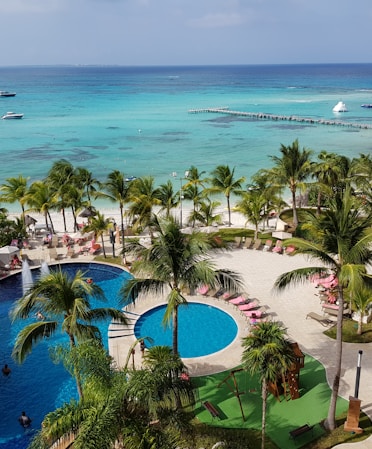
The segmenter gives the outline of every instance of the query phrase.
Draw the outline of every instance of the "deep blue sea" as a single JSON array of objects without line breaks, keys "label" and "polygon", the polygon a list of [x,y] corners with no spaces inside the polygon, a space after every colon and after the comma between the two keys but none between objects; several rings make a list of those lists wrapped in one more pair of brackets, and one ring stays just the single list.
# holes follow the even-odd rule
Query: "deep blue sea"
[{"label": "deep blue sea", "polygon": [[0,68],[0,90],[16,91],[17,95],[11,98],[0,98],[0,115],[8,111],[24,113],[23,120],[0,120],[0,184],[8,177],[22,175],[30,178],[30,182],[44,177],[53,162],[64,157],[77,166],[83,166],[91,170],[96,178],[104,179],[111,170],[120,169],[127,176],[154,175],[157,184],[167,181],[172,172],[184,173],[192,164],[207,172],[219,164],[228,164],[236,169],[237,174],[250,178],[258,169],[271,166],[269,156],[277,154],[281,144],[289,145],[298,137],[301,146],[313,149],[315,153],[325,150],[342,154],[351,157],[370,152],[372,147],[372,130],[365,130],[289,122],[275,122],[212,114],[189,114],[188,109],[223,106],[235,110],[330,119],[341,117],[331,111],[338,101],[344,101],[350,111],[340,115],[346,121],[372,124],[372,109],[361,108],[362,103],[372,103],[372,64],[325,64],[321,65],[292,65],[177,67],[94,67],[90,66],[26,67]]}]

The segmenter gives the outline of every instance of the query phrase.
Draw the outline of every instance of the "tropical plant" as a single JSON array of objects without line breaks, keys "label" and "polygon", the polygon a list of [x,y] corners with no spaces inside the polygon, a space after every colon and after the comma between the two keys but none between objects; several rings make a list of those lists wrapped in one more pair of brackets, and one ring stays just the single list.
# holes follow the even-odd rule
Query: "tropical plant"
[{"label": "tropical plant", "polygon": [[209,178],[210,187],[206,189],[206,193],[213,194],[223,194],[226,198],[228,213],[228,225],[231,226],[231,209],[230,200],[232,194],[242,194],[242,184],[245,180],[244,176],[237,179],[235,177],[235,168],[231,169],[228,165],[218,165],[211,173],[211,178]]},{"label": "tropical plant", "polygon": [[94,232],[95,239],[101,238],[102,249],[105,258],[106,258],[106,254],[103,236],[105,232],[107,232],[112,225],[109,220],[104,217],[98,210],[95,215],[95,216],[91,217],[88,225],[84,227],[84,232]]},{"label": "tropical plant", "polygon": [[267,203],[266,198],[262,195],[261,191],[255,190],[251,190],[243,193],[240,200],[239,200],[234,208],[234,210],[242,214],[246,219],[246,224],[249,222],[255,226],[255,233],[254,238],[257,239],[258,238],[259,226],[260,222],[265,218],[265,207]]},{"label": "tropical plant", "polygon": [[205,284],[215,287],[223,287],[233,292],[238,290],[241,285],[239,276],[235,273],[228,270],[216,270],[208,257],[211,251],[217,248],[217,244],[213,237],[205,233],[194,231],[190,234],[182,233],[180,225],[173,219],[160,219],[153,217],[152,227],[156,232],[156,236],[151,247],[147,248],[139,244],[134,243],[131,248],[138,260],[132,264],[132,272],[136,277],[127,281],[120,291],[124,302],[129,298],[137,299],[139,291],[145,295],[153,293],[161,298],[163,294],[167,294],[167,305],[164,318],[165,323],[173,322],[173,353],[178,354],[178,307],[187,304],[185,292],[193,292],[198,287]]},{"label": "tropical plant", "polygon": [[327,272],[333,273],[338,280],[337,291],[339,308],[337,318],[337,331],[335,357],[335,375],[332,386],[332,395],[327,419],[325,423],[330,430],[334,429],[336,425],[335,419],[336,407],[342,364],[342,331],[344,307],[344,293],[347,288],[349,292],[357,291],[370,281],[370,277],[367,273],[367,266],[372,260],[372,215],[361,214],[360,201],[352,195],[351,188],[346,188],[345,193],[341,192],[336,193],[328,208],[324,210],[319,217],[309,211],[305,212],[306,217],[304,227],[308,233],[308,240],[297,238],[288,239],[287,244],[293,245],[296,249],[293,255],[297,253],[306,255],[310,258],[321,262],[316,266],[301,268],[281,275],[275,282],[275,287],[281,290],[292,284],[297,284],[309,281],[312,275]]},{"label": "tropical plant", "polygon": [[[11,312],[12,320],[26,319],[40,313],[43,318],[33,323],[28,324],[18,333],[13,350],[13,357],[17,362],[22,363],[30,352],[36,343],[54,334],[59,328],[68,335],[70,346],[74,347],[78,343],[87,339],[100,338],[100,332],[94,322],[111,318],[126,324],[125,315],[119,310],[112,308],[91,308],[90,297],[104,302],[105,298],[102,289],[95,283],[88,283],[86,278],[80,270],[71,279],[68,274],[60,270],[41,276],[15,304]],[[78,372],[75,371],[78,392],[81,398],[83,393]]]},{"label": "tropical plant", "polygon": [[28,187],[27,185],[28,179],[20,175],[16,177],[7,178],[5,183],[0,186],[0,201],[7,203],[12,203],[19,202],[22,212],[22,219],[24,222],[25,212],[25,206],[27,202]]},{"label": "tropical plant", "polygon": [[269,171],[269,176],[272,181],[272,183],[281,186],[288,186],[290,190],[292,199],[293,219],[293,223],[294,227],[297,227],[298,223],[296,199],[296,193],[299,188],[303,190],[305,187],[305,181],[311,173],[311,159],[312,151],[304,148],[300,150],[298,140],[295,140],[290,146],[281,145],[280,151],[283,156],[271,156],[271,158],[276,165]]},{"label": "tropical plant", "polygon": [[45,223],[48,228],[49,224],[53,233],[54,233],[54,228],[52,220],[50,215],[50,211],[56,206],[57,202],[57,195],[55,191],[46,183],[42,181],[36,181],[32,183],[27,194],[27,202],[30,207],[30,210],[43,214],[45,219]]},{"label": "tropical plant", "polygon": [[222,204],[218,201],[212,201],[208,199],[199,202],[198,209],[192,212],[189,217],[189,221],[194,224],[197,222],[204,226],[212,226],[216,224],[218,225],[222,223],[223,219],[223,215],[216,213],[216,209]]},{"label": "tropical plant", "polygon": [[76,167],[74,174],[74,182],[79,188],[83,190],[87,198],[87,207],[91,206],[91,196],[96,194],[97,189],[101,187],[101,183],[97,180],[89,170],[83,167]]},{"label": "tropical plant", "polygon": [[[129,207],[128,213],[134,224],[134,229],[144,229],[150,226],[154,206],[158,206],[162,203],[159,199],[159,190],[155,186],[155,179],[151,176],[146,176],[146,177],[135,179],[132,183],[130,195],[130,199],[131,203]],[[151,233],[151,226],[150,231]]]},{"label": "tropical plant", "polygon": [[368,287],[364,287],[354,291],[348,292],[351,296],[353,307],[354,305],[358,313],[358,323],[357,334],[360,335],[363,333],[363,323],[364,317],[368,317],[372,306],[372,288]]},{"label": "tropical plant", "polygon": [[179,199],[177,198],[178,194],[174,191],[172,182],[168,179],[167,183],[160,185],[157,191],[157,196],[159,200],[160,204],[160,212],[165,211],[165,218],[169,218],[172,209],[176,208],[179,203]]},{"label": "tropical plant", "polygon": [[121,226],[122,248],[124,261],[126,260],[125,253],[125,246],[124,223],[124,206],[129,200],[129,196],[130,188],[131,184],[127,182],[125,176],[119,170],[115,170],[109,174],[107,180],[102,186],[104,191],[97,192],[95,197],[101,197],[109,199],[110,201],[119,203],[120,213]]},{"label": "tropical plant", "polygon": [[284,379],[286,374],[293,364],[294,360],[294,353],[290,342],[286,337],[286,330],[277,322],[272,321],[259,323],[252,327],[247,337],[243,338],[243,347],[242,362],[243,368],[253,375],[258,374],[261,382],[262,396],[262,436],[261,449],[265,449],[266,412],[269,383],[276,384],[278,380]]}]

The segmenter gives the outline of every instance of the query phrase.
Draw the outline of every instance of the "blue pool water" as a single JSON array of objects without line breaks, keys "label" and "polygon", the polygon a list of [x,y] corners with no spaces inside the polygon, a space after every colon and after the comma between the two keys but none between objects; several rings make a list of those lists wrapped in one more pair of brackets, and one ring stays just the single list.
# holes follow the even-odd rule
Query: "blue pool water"
[{"label": "blue pool water", "polygon": [[[237,334],[238,330],[236,322],[230,315],[215,307],[199,303],[188,303],[188,305],[179,307],[179,317],[178,321],[179,331],[179,354],[184,358],[199,357],[214,353],[224,348],[234,340]],[[156,345],[165,345],[172,346],[172,329],[168,326],[166,327],[162,324],[166,305],[162,305],[154,308],[143,314],[137,321],[135,327],[135,334],[137,338],[144,337],[151,337],[152,342],[146,341],[146,346],[149,347]]]},{"label": "blue pool water", "polygon": [[[61,364],[56,365],[49,359],[48,347],[55,344],[59,339],[61,344],[67,342],[63,334],[54,336],[50,341],[44,341],[38,344],[22,365],[18,365],[10,358],[15,338],[20,329],[24,326],[26,322],[17,322],[12,325],[9,319],[8,313],[14,301],[22,295],[21,275],[20,274],[4,279],[0,283],[0,365],[7,363],[13,372],[7,377],[0,375],[0,449],[26,449],[33,431],[25,434],[18,423],[17,419],[23,409],[32,419],[32,429],[39,429],[45,414],[60,406],[72,397],[76,397],[75,382],[69,375]],[[86,264],[74,263],[72,264],[62,264],[63,270],[72,275],[79,269],[86,273],[104,290],[107,301],[107,306],[119,307],[119,298],[117,293],[122,285],[129,275],[121,269],[103,264]],[[99,325],[105,343],[107,346],[107,333],[108,323]],[[92,301],[92,306],[97,307],[105,304]],[[38,276],[39,272],[33,270],[33,277]]]}]

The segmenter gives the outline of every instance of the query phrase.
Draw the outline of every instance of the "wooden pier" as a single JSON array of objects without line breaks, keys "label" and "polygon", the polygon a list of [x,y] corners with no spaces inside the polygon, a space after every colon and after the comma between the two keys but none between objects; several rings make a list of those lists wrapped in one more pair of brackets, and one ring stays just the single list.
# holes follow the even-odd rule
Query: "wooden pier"
[{"label": "wooden pier", "polygon": [[287,121],[303,123],[312,125],[315,124],[320,125],[337,126],[360,129],[372,129],[372,124],[358,123],[353,123],[341,120],[337,120],[319,119],[304,117],[293,115],[288,116],[284,115],[279,115],[257,112],[253,112],[235,111],[231,110],[227,107],[219,107],[215,108],[210,108],[192,109],[187,112],[194,114],[199,113],[216,113],[235,116],[245,117],[260,120]]}]

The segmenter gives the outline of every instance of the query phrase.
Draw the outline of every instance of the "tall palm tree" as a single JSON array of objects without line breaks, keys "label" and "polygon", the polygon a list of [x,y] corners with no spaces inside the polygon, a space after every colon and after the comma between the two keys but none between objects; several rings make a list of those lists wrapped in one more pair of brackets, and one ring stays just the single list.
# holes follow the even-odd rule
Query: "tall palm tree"
[{"label": "tall palm tree", "polygon": [[299,188],[304,188],[305,184],[304,183],[310,174],[311,172],[311,159],[312,151],[304,148],[300,150],[298,140],[295,140],[291,145],[287,146],[281,144],[280,152],[282,153],[281,157],[277,156],[271,156],[271,158],[276,165],[270,170],[270,177],[273,183],[284,186],[286,185],[290,190],[292,198],[293,220],[293,226],[297,228],[298,222],[296,200],[296,193]]},{"label": "tall palm tree", "polygon": [[261,449],[264,449],[265,445],[266,413],[268,390],[269,383],[276,383],[278,379],[282,379],[293,364],[294,360],[294,353],[290,342],[286,337],[286,331],[278,322],[272,322],[263,322],[256,325],[251,329],[249,335],[243,339],[243,347],[242,362],[243,368],[253,374],[258,374],[261,382],[262,394],[262,432]]},{"label": "tall palm tree", "polygon": [[45,222],[47,226],[50,224],[51,229],[54,234],[54,228],[52,220],[50,215],[50,211],[56,206],[58,198],[55,190],[50,187],[50,185],[42,181],[36,181],[32,183],[27,194],[27,202],[30,207],[30,210],[38,212],[44,214]]},{"label": "tall palm tree", "polygon": [[335,421],[336,405],[341,374],[342,360],[342,333],[344,306],[344,293],[347,288],[349,292],[356,291],[369,281],[366,267],[372,260],[372,234],[371,230],[372,224],[372,215],[361,214],[360,202],[353,196],[350,187],[344,192],[339,192],[330,203],[330,207],[324,210],[320,216],[316,216],[309,211],[306,212],[306,224],[302,226],[308,233],[308,240],[300,238],[293,238],[288,240],[288,245],[293,245],[296,249],[295,253],[305,254],[311,259],[317,260],[322,263],[317,266],[301,268],[281,275],[275,282],[275,287],[281,290],[292,284],[297,284],[309,281],[311,276],[326,271],[334,274],[338,280],[337,292],[339,307],[337,318],[337,330],[335,360],[335,375],[332,387],[332,395],[326,425],[332,431],[336,425]]},{"label": "tall palm tree", "polygon": [[96,194],[97,189],[101,187],[101,183],[93,176],[92,172],[87,169],[83,167],[77,167],[74,173],[75,183],[80,188],[84,191],[88,202],[87,206],[90,207],[91,205],[91,196]]},{"label": "tall palm tree", "polygon": [[223,220],[223,215],[216,213],[216,209],[222,204],[218,201],[212,201],[208,199],[199,202],[198,209],[190,213],[189,221],[193,223],[198,222],[204,226],[212,226],[215,224],[221,224]]},{"label": "tall palm tree", "polygon": [[143,229],[149,226],[152,218],[153,210],[154,206],[158,206],[162,203],[159,199],[159,189],[155,187],[155,180],[151,175],[132,181],[130,196],[131,203],[128,212],[134,223],[135,229],[141,228]]},{"label": "tall palm tree", "polygon": [[246,224],[249,222],[255,226],[255,233],[254,238],[257,239],[258,238],[259,224],[264,218],[265,208],[267,201],[266,199],[260,191],[252,190],[253,191],[243,192],[241,199],[237,203],[234,210],[242,214],[246,219]]},{"label": "tall palm tree", "polygon": [[[54,334],[59,328],[68,335],[70,347],[75,347],[78,342],[91,338],[100,338],[99,330],[94,323],[98,320],[106,320],[110,318],[126,323],[125,315],[119,310],[112,308],[91,308],[90,297],[102,301],[106,300],[100,287],[94,283],[88,283],[82,272],[78,271],[74,277],[70,278],[66,273],[60,270],[40,277],[30,288],[25,295],[16,302],[11,312],[13,321],[30,317],[39,311],[45,319],[26,325],[17,336],[13,351],[13,356],[17,362],[22,363],[35,344],[47,337]],[[78,373],[76,373],[76,379],[78,392],[81,398],[83,393]]]},{"label": "tall palm tree", "polygon": [[227,202],[228,216],[228,225],[231,226],[231,209],[230,200],[232,194],[242,194],[242,184],[245,180],[244,176],[237,179],[235,177],[235,168],[231,169],[228,165],[218,165],[211,173],[212,178],[209,178],[209,183],[212,185],[205,191],[211,194],[223,194],[225,197]]},{"label": "tall palm tree", "polygon": [[19,202],[22,212],[22,219],[24,223],[25,217],[25,205],[27,201],[28,186],[27,185],[28,179],[20,175],[16,177],[7,178],[5,183],[0,186],[0,201],[7,203],[12,203]]},{"label": "tall palm tree", "polygon": [[97,192],[95,197],[101,197],[106,198],[115,203],[119,203],[120,212],[121,228],[122,245],[123,257],[125,261],[125,251],[124,218],[124,205],[129,201],[130,183],[126,182],[124,174],[117,170],[115,170],[108,174],[107,181],[103,185],[103,191]]},{"label": "tall palm tree", "polygon": [[98,211],[97,211],[95,216],[90,218],[90,223],[84,228],[84,232],[94,232],[95,239],[101,238],[101,241],[103,253],[105,258],[106,258],[106,254],[103,236],[105,232],[107,232],[111,225],[110,221],[104,217],[105,216]]},{"label": "tall palm tree", "polygon": [[241,285],[240,278],[236,273],[226,270],[216,270],[210,260],[208,256],[216,244],[212,237],[204,233],[194,231],[190,234],[181,233],[180,224],[173,219],[166,220],[154,217],[152,225],[157,236],[149,249],[138,244],[132,247],[133,252],[140,258],[132,266],[132,272],[136,277],[128,281],[120,291],[124,302],[128,297],[136,299],[140,291],[145,295],[152,293],[159,295],[159,299],[165,292],[167,299],[167,305],[164,319],[165,323],[173,322],[173,353],[178,355],[178,306],[188,304],[185,295],[185,291],[193,291],[201,285],[206,284],[216,287],[222,286],[231,291],[236,291]]},{"label": "tall palm tree", "polygon": [[160,211],[161,212],[165,211],[165,218],[169,218],[172,209],[176,208],[179,204],[178,193],[174,191],[173,184],[169,179],[165,184],[161,184],[157,190],[157,196],[159,200],[161,206]]}]

